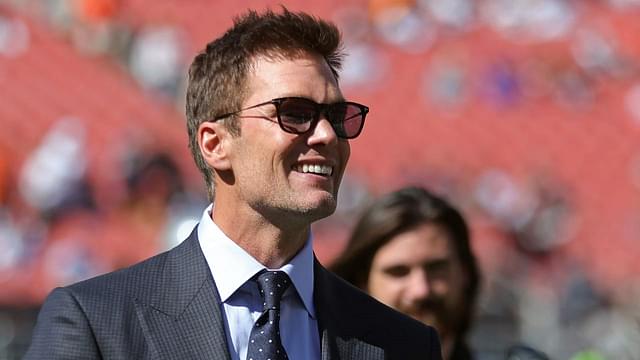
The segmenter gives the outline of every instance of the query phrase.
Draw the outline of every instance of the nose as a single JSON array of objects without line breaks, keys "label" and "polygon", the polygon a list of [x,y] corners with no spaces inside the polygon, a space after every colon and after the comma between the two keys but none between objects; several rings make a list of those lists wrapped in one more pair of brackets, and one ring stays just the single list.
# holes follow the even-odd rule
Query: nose
[{"label": "nose", "polygon": [[322,116],[315,125],[311,132],[311,134],[308,139],[309,145],[320,144],[328,145],[329,144],[336,143],[338,140],[336,133],[328,120],[323,116]]},{"label": "nose", "polygon": [[414,269],[411,273],[407,283],[408,287],[406,293],[407,297],[412,301],[416,301],[426,299],[429,295],[431,290],[428,275],[424,269]]}]

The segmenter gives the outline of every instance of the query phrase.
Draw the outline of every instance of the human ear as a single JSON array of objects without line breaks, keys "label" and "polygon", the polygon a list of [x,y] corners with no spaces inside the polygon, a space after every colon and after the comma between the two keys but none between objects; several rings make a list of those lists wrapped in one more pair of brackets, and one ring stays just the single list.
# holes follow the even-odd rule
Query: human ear
[{"label": "human ear", "polygon": [[231,135],[223,124],[215,122],[203,122],[198,129],[197,138],[200,151],[205,161],[210,167],[219,172],[226,171],[231,169],[231,164],[229,158],[227,142],[228,139]]}]

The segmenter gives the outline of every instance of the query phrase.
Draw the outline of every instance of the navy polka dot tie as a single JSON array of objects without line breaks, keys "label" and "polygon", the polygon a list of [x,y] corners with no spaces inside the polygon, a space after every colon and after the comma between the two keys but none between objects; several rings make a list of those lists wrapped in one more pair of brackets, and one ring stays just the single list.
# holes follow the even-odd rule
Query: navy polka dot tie
[{"label": "navy polka dot tie", "polygon": [[279,327],[280,309],[280,302],[283,294],[290,284],[291,281],[286,273],[282,271],[265,271],[258,274],[257,281],[261,296],[263,299],[263,313],[256,321],[250,335],[247,354],[247,360],[286,360],[288,358],[281,342]]}]

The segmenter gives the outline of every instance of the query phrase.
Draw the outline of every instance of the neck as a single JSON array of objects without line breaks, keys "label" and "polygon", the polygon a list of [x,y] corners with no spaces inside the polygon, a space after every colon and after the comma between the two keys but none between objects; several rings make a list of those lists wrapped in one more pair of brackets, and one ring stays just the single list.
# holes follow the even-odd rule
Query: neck
[{"label": "neck", "polygon": [[443,359],[450,359],[452,352],[454,343],[452,339],[449,337],[441,337],[441,346],[443,355]]},{"label": "neck", "polygon": [[464,341],[464,337],[450,336],[445,335],[441,337],[441,344],[443,356],[443,359],[447,360],[455,358],[456,360],[462,356],[462,358],[467,358],[468,349]]},{"label": "neck", "polygon": [[309,236],[310,224],[297,225],[292,222],[286,222],[282,224],[275,224],[251,208],[226,207],[217,200],[212,215],[212,219],[221,230],[232,240],[263,265],[272,269],[279,268],[291,260],[303,247]]}]

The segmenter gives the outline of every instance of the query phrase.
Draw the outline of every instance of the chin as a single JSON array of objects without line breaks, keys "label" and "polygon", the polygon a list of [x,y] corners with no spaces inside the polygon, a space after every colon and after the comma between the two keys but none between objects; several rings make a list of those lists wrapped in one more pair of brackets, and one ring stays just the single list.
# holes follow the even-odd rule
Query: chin
[{"label": "chin", "polygon": [[305,205],[303,212],[313,221],[325,218],[333,214],[336,210],[337,204],[334,196],[330,196]]},{"label": "chin", "polygon": [[311,211],[314,215],[314,220],[317,220],[325,218],[331,215],[335,212],[336,208],[336,204],[337,203],[333,202],[332,203],[324,204]]}]

